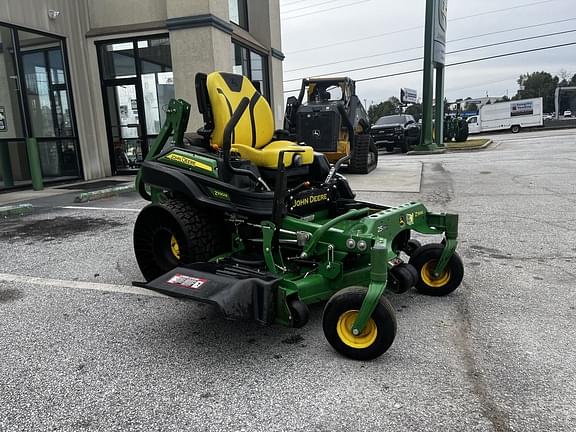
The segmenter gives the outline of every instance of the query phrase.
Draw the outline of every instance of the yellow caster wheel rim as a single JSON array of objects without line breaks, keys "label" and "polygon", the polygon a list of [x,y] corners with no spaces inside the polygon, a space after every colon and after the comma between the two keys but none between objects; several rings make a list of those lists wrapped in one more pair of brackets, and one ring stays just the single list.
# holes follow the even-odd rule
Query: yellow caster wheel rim
[{"label": "yellow caster wheel rim", "polygon": [[420,273],[421,279],[426,285],[435,288],[439,288],[443,287],[448,284],[451,278],[451,273],[449,268],[446,268],[442,274],[437,277],[434,275],[434,271],[437,261],[428,261],[422,268]]},{"label": "yellow caster wheel rim", "polygon": [[352,327],[358,315],[358,310],[351,310],[343,313],[339,318],[337,324],[337,333],[341,341],[349,347],[357,349],[362,349],[370,347],[375,341],[377,337],[377,327],[373,319],[371,317],[363,330],[359,335],[355,336],[352,332]]}]

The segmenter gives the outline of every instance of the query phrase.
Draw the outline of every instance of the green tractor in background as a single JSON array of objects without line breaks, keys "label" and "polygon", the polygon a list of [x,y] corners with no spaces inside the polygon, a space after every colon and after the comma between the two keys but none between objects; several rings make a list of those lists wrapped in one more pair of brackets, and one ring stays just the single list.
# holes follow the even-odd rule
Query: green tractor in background
[{"label": "green tractor in background", "polygon": [[455,103],[456,105],[456,113],[446,113],[444,117],[444,142],[450,142],[454,141],[459,142],[463,142],[467,141],[469,134],[469,126],[465,118],[461,117],[461,109],[459,103]]}]

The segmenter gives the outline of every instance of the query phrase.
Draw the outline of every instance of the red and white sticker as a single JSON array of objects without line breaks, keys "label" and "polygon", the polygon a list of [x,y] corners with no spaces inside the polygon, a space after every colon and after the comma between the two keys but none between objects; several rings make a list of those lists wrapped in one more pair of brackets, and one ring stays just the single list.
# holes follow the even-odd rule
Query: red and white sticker
[{"label": "red and white sticker", "polygon": [[193,277],[180,274],[176,274],[171,278],[167,281],[167,283],[193,289],[198,289],[208,281],[206,279],[198,278]]}]

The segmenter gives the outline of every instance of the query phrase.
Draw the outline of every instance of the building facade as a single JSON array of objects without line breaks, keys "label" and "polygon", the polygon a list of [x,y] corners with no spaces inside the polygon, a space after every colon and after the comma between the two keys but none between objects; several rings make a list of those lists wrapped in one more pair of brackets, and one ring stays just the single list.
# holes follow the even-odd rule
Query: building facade
[{"label": "building facade", "polygon": [[175,96],[189,101],[193,107],[188,131],[194,131],[201,126],[201,118],[195,106],[196,99],[194,82],[196,73],[219,70],[245,74],[253,80],[268,99],[276,117],[277,126],[281,126],[283,113],[282,62],[279,0],[3,0],[0,4],[0,191],[17,187],[27,187],[31,180],[26,144],[27,137],[38,141],[42,174],[45,183],[96,179],[119,173],[133,173],[161,128],[166,104]]}]

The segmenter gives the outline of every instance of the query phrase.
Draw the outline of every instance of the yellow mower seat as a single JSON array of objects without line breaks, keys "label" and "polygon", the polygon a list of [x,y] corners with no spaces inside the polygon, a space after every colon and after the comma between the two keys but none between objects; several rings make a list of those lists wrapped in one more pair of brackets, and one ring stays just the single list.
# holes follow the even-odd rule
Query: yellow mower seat
[{"label": "yellow mower seat", "polygon": [[251,160],[257,167],[272,169],[277,169],[280,152],[286,150],[298,150],[302,152],[284,154],[284,165],[288,167],[293,166],[294,156],[299,155],[300,165],[304,166],[312,164],[314,159],[314,148],[307,146],[302,146],[290,141],[272,141],[274,133],[274,118],[270,107],[267,101],[254,87],[247,77],[221,72],[213,72],[207,76],[206,83],[214,123],[214,127],[211,137],[211,144],[222,148],[224,139],[224,130],[230,119],[243,98],[248,97],[250,103],[234,130],[232,136],[232,152],[236,152],[244,159]]}]

